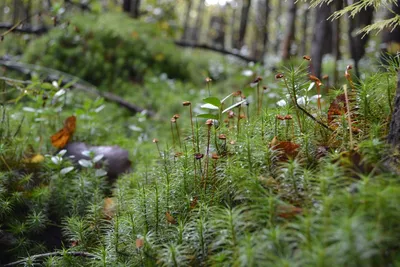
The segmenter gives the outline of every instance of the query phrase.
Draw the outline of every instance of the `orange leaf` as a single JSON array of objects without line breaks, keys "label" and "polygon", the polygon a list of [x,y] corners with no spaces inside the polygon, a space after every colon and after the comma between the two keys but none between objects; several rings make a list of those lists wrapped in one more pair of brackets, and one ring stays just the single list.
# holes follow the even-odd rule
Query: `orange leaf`
[{"label": "orange leaf", "polygon": [[190,209],[194,209],[197,205],[198,201],[198,199],[196,195],[195,198],[194,196],[190,203]]},{"label": "orange leaf", "polygon": [[104,216],[105,214],[106,219],[111,220],[114,216],[116,212],[116,205],[113,199],[108,197],[104,199],[103,210]]},{"label": "orange leaf", "polygon": [[[343,94],[338,95],[330,105],[327,116],[328,124],[331,128],[335,130],[338,127],[339,123],[336,119],[341,116],[347,113],[347,106],[344,92]],[[353,124],[352,129],[353,133],[359,133],[361,130],[353,125],[358,123],[354,120],[356,119],[356,114],[352,111],[350,116]],[[351,104],[354,100],[354,96],[350,94],[349,97],[350,110],[355,110],[351,108]]]},{"label": "orange leaf", "polygon": [[279,161],[286,161],[290,158],[295,158],[297,155],[299,151],[300,145],[297,144],[289,141],[280,141],[275,137],[274,137],[270,144],[273,150],[277,150],[280,151]]},{"label": "orange leaf", "polygon": [[171,224],[175,224],[177,223],[176,221],[170,213],[171,212],[167,212],[165,213],[167,221]]},{"label": "orange leaf", "polygon": [[137,238],[136,241],[136,248],[139,249],[142,247],[143,247],[144,243],[144,240],[141,238]]},{"label": "orange leaf", "polygon": [[292,218],[301,213],[302,213],[302,209],[298,207],[292,206],[283,206],[283,205],[277,207],[277,213],[279,217],[283,218],[288,219]]},{"label": "orange leaf", "polygon": [[64,123],[64,127],[55,134],[51,136],[51,142],[53,146],[60,149],[66,146],[66,145],[71,138],[75,131],[76,127],[76,118],[75,116],[71,116],[66,119]]},{"label": "orange leaf", "polygon": [[328,110],[328,124],[331,126],[336,117],[340,116],[346,113],[347,108],[346,104],[345,95],[344,93],[339,95],[338,95],[330,105],[329,109]]}]

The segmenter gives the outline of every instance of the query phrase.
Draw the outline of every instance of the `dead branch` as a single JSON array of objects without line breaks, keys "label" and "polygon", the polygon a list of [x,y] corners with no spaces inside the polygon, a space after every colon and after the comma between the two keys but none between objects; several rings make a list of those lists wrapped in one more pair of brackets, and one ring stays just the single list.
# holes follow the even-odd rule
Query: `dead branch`
[{"label": "dead branch", "polygon": [[108,92],[104,92],[99,90],[94,86],[76,77],[66,73],[52,69],[34,65],[11,61],[12,60],[0,60],[0,66],[3,66],[7,68],[30,76],[34,72],[38,72],[46,75],[44,80],[49,82],[56,81],[62,78],[63,84],[64,85],[71,82],[76,81],[72,86],[73,89],[79,90],[98,96],[103,97],[107,101],[116,103],[121,106],[127,109],[134,114],[144,112],[149,116],[153,116],[154,112],[150,110],[145,109],[136,105],[132,103],[128,102],[121,97],[112,93]]},{"label": "dead branch", "polygon": [[[11,31],[16,32],[30,34],[40,35],[45,33],[48,32],[48,28],[43,26],[36,26],[36,27],[24,25],[20,25]],[[12,29],[15,25],[10,23],[0,23],[0,30],[8,30]]]},{"label": "dead branch", "polygon": [[259,59],[253,58],[245,56],[235,52],[226,50],[221,48],[213,47],[206,44],[198,44],[190,42],[179,41],[175,41],[175,44],[182,47],[197,48],[202,49],[209,50],[223,54],[228,55],[234,56],[247,62],[257,62],[255,63],[262,61]]}]

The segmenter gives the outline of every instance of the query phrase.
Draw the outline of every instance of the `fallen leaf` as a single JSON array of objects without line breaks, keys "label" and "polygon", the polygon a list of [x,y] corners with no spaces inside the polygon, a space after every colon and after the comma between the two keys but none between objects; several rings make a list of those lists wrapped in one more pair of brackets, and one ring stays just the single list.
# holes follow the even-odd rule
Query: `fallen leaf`
[{"label": "fallen leaf", "polygon": [[335,127],[334,120],[338,117],[346,113],[347,109],[345,98],[345,94],[344,93],[337,96],[330,105],[328,112],[327,118],[329,126],[331,126]]},{"label": "fallen leaf", "polygon": [[166,212],[166,214],[165,212],[166,218],[168,222],[168,223],[172,224],[176,224],[177,223],[176,221],[170,213],[171,212]]},{"label": "fallen leaf", "polygon": [[116,205],[113,199],[108,197],[104,199],[103,211],[103,215],[104,213],[106,219],[111,220],[114,216],[116,212]]},{"label": "fallen leaf", "polygon": [[271,148],[280,152],[280,154],[278,158],[279,161],[287,161],[288,159],[292,159],[296,157],[299,151],[300,145],[289,141],[278,141],[277,137],[274,137],[270,144]]},{"label": "fallen leaf", "polygon": [[44,156],[39,153],[36,153],[31,144],[29,144],[23,155],[23,157],[22,162],[28,164],[38,164],[44,161]]},{"label": "fallen leaf", "polygon": [[194,196],[190,203],[190,209],[194,209],[197,205],[198,201],[198,199],[196,195],[195,198]]},{"label": "fallen leaf", "polygon": [[76,118],[75,116],[71,116],[66,119],[64,123],[64,127],[55,134],[51,136],[51,142],[53,146],[60,149],[65,147],[68,142],[71,138],[75,131],[76,127]]},{"label": "fallen leaf", "polygon": [[282,205],[277,207],[277,215],[282,218],[287,219],[293,218],[294,217],[302,213],[302,209],[298,207],[292,206],[291,206]]},{"label": "fallen leaf", "polygon": [[144,240],[141,238],[137,238],[136,241],[136,248],[138,249],[142,248],[144,244]]},{"label": "fallen leaf", "polygon": [[[345,94],[344,93],[337,96],[330,105],[328,111],[327,118],[328,124],[331,129],[336,130],[340,124],[337,118],[345,114],[346,114],[348,108],[347,107],[346,103]],[[352,121],[352,132],[354,133],[358,133],[362,131],[358,128],[354,126],[357,122],[355,121],[356,117],[355,112],[355,108],[350,104],[355,101],[354,100],[354,93],[350,92],[349,94],[350,112],[350,117]]]}]

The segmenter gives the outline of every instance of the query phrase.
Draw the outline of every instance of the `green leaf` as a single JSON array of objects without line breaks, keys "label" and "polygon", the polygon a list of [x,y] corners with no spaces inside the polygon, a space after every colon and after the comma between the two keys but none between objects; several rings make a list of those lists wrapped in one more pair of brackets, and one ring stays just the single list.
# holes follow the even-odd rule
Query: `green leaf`
[{"label": "green leaf", "polygon": [[232,93],[230,94],[221,100],[221,103],[224,103],[228,98],[232,96]]},{"label": "green leaf", "polygon": [[201,108],[215,110],[219,110],[219,107],[208,103],[201,105]]},{"label": "green leaf", "polygon": [[200,114],[196,116],[199,118],[211,119],[218,120],[218,115],[212,114]]},{"label": "green leaf", "polygon": [[206,103],[208,103],[217,107],[220,107],[221,106],[221,102],[218,98],[214,97],[209,97],[202,100]]},{"label": "green leaf", "polygon": [[222,113],[224,113],[242,104],[246,102],[246,100],[243,100],[234,104],[222,111]]}]

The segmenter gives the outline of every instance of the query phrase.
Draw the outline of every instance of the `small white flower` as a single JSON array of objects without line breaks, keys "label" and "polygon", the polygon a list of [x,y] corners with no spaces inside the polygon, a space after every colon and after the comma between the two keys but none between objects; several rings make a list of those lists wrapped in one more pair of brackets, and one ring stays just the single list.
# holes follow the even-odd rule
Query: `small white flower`
[{"label": "small white flower", "polygon": [[74,168],[72,165],[71,167],[67,167],[62,169],[60,172],[61,175],[64,175],[72,171]]},{"label": "small white flower", "polygon": [[276,104],[281,107],[287,106],[285,105],[287,104],[286,101],[282,99],[283,100],[279,100]]},{"label": "small white flower", "polygon": [[83,167],[89,168],[93,167],[93,162],[85,159],[82,159],[77,162]]}]

